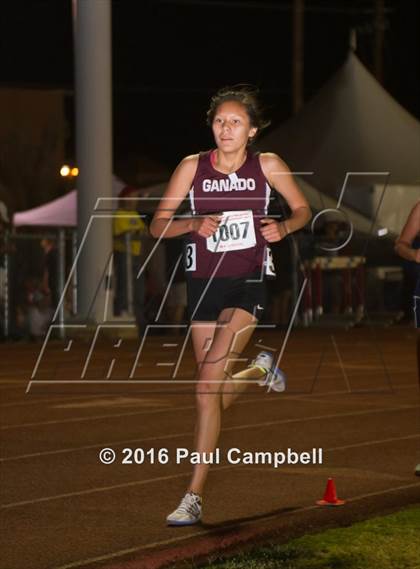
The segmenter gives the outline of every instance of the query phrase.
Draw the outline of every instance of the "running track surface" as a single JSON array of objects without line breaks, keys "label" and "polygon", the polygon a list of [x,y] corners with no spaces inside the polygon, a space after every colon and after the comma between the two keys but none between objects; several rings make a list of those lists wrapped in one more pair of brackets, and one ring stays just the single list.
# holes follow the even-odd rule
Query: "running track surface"
[{"label": "running track surface", "polygon": [[[342,524],[351,511],[370,515],[384,511],[386,507],[420,501],[420,480],[413,475],[415,463],[420,462],[419,391],[415,370],[414,331],[405,326],[385,329],[317,330],[294,330],[287,344],[281,364],[288,377],[288,390],[285,394],[270,393],[254,384],[223,417],[220,445],[222,463],[212,466],[204,499],[204,524],[188,528],[166,528],[164,521],[183,495],[192,468],[188,461],[175,465],[176,448],[191,448],[195,416],[193,386],[194,367],[191,346],[187,344],[174,380],[170,378],[174,368],[169,365],[182,344],[181,337],[150,337],[136,362],[134,379],[127,381],[139,345],[133,340],[100,339],[86,366],[89,344],[75,338],[73,343],[52,341],[43,354],[34,377],[30,379],[42,345],[4,344],[0,346],[1,471],[2,531],[2,569],[59,569],[103,567],[158,567],[161,561],[215,549],[225,535],[227,543],[241,533],[256,537],[272,522],[284,528],[293,527],[293,520],[300,519],[300,532],[326,520],[331,525]],[[323,448],[323,465],[288,465],[275,469],[269,465],[230,465],[225,458],[226,451],[234,446],[244,451],[306,451]],[[168,449],[169,463],[121,464],[123,448]],[[284,333],[279,331],[257,330],[244,356],[249,360],[264,346],[280,351]],[[339,496],[348,499],[347,505],[333,510],[314,507],[315,501],[322,497],[328,476],[334,478]],[[117,458],[112,465],[101,464],[98,454],[103,447],[114,448]]]}]

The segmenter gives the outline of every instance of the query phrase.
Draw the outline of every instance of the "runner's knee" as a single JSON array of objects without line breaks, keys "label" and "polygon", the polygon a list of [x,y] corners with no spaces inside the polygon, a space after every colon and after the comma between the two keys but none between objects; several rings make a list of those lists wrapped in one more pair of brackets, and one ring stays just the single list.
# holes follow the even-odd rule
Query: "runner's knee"
[{"label": "runner's knee", "polygon": [[220,407],[221,395],[221,383],[214,381],[198,381],[196,388],[196,400],[199,410],[209,410],[214,409]]}]

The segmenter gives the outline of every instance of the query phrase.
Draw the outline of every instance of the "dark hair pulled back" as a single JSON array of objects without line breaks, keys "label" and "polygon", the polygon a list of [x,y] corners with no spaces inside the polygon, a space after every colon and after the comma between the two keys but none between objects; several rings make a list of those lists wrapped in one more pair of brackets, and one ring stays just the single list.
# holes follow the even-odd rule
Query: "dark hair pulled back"
[{"label": "dark hair pulled back", "polygon": [[252,142],[260,132],[270,124],[270,121],[264,118],[264,112],[258,97],[259,93],[258,88],[247,84],[241,84],[237,85],[224,87],[217,91],[211,99],[209,108],[207,112],[207,124],[211,126],[218,108],[222,104],[229,101],[235,101],[243,105],[248,115],[252,127],[257,127],[257,135],[253,137]]}]

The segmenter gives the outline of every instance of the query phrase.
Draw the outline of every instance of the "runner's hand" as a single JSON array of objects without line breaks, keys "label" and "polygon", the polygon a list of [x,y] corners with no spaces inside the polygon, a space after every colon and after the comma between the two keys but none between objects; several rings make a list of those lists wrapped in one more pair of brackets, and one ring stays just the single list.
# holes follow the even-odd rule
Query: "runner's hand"
[{"label": "runner's hand", "polygon": [[288,235],[286,226],[284,222],[278,222],[274,219],[270,218],[263,218],[260,220],[261,224],[260,231],[264,238],[269,242],[276,242],[281,240]]},{"label": "runner's hand", "polygon": [[202,237],[207,238],[211,236],[216,232],[220,225],[221,217],[216,215],[210,215],[212,216],[200,217],[194,218],[192,222],[192,230],[198,233]]}]

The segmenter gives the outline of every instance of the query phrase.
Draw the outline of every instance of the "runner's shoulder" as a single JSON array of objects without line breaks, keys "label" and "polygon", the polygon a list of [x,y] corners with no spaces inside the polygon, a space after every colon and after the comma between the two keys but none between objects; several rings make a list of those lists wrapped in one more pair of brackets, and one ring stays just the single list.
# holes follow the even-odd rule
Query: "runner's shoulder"
[{"label": "runner's shoulder", "polygon": [[194,154],[186,156],[182,159],[177,168],[181,168],[186,171],[194,171],[194,174],[197,168],[199,160],[199,154]]},{"label": "runner's shoulder", "polygon": [[172,176],[171,181],[176,181],[177,184],[180,183],[187,186],[192,183],[193,180],[197,171],[199,155],[195,154],[193,155],[189,155],[183,158],[178,164]]},{"label": "runner's shoulder", "polygon": [[269,168],[276,167],[280,168],[285,171],[290,171],[287,165],[276,153],[269,152],[265,152],[259,154],[261,166],[264,168],[266,167]]},{"label": "runner's shoulder", "polygon": [[412,210],[414,215],[420,218],[420,199],[413,208],[413,210]]},{"label": "runner's shoulder", "polygon": [[260,165],[263,173],[266,178],[271,186],[275,185],[278,178],[272,176],[273,172],[280,173],[290,173],[290,170],[287,165],[277,154],[270,152],[266,152],[259,155],[260,159]]}]

